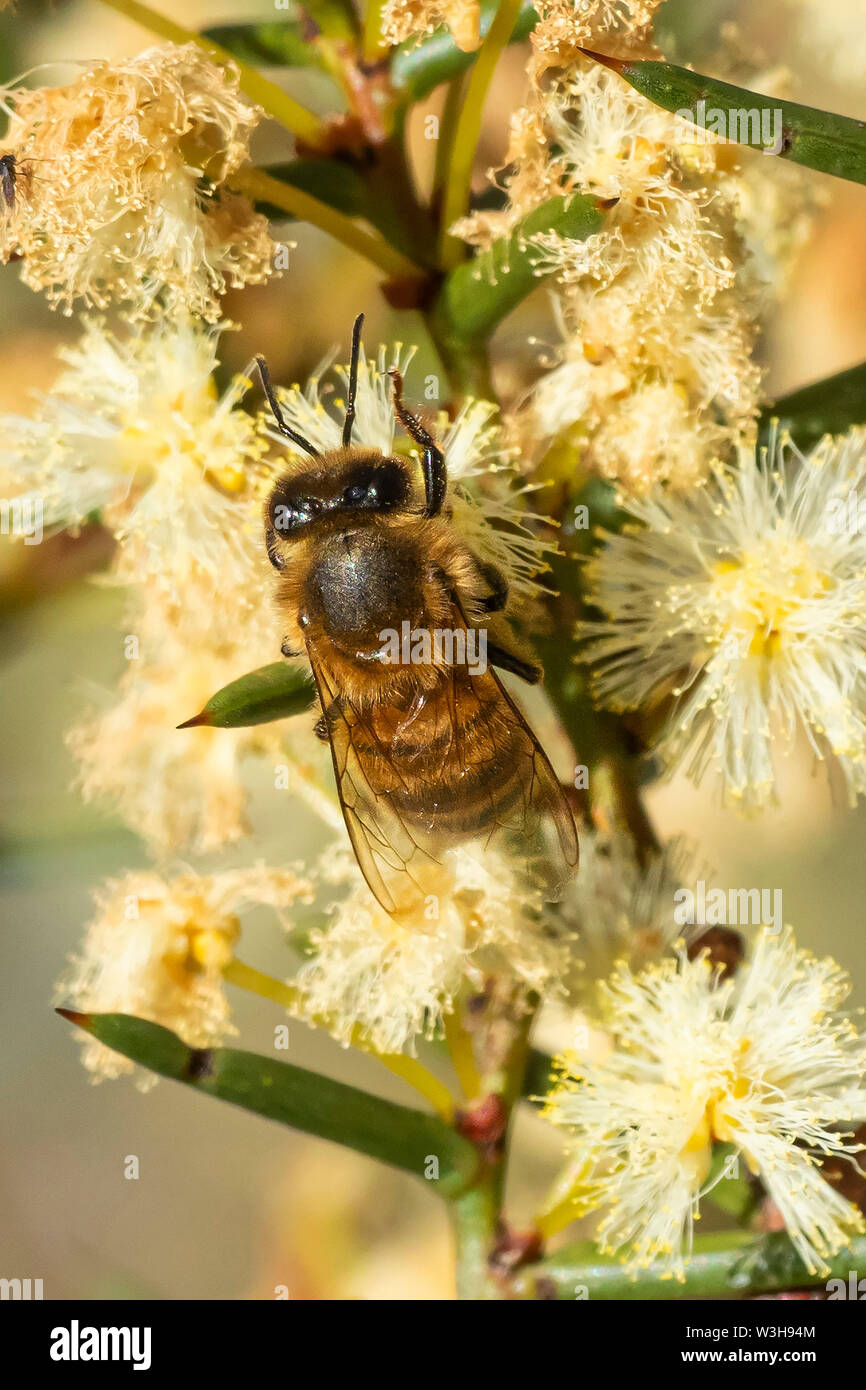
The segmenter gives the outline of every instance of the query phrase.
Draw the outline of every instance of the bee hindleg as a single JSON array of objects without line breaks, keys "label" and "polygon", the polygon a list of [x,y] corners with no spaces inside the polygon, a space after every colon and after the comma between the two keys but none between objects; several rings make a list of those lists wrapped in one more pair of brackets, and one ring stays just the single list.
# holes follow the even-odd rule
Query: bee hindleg
[{"label": "bee hindleg", "polygon": [[315,735],[322,741],[329,741],[330,736],[329,731],[328,716],[333,713],[335,716],[339,714],[339,699],[334,699],[328,707],[328,709],[324,710],[314,726]]},{"label": "bee hindleg", "polygon": [[315,736],[323,742],[327,742],[329,738],[326,719],[323,713],[316,722],[314,726],[314,730]]},{"label": "bee hindleg", "polygon": [[530,684],[537,684],[543,679],[543,671],[541,667],[524,660],[500,647],[488,642],[487,651],[488,662],[500,669],[508,671],[526,682]]}]

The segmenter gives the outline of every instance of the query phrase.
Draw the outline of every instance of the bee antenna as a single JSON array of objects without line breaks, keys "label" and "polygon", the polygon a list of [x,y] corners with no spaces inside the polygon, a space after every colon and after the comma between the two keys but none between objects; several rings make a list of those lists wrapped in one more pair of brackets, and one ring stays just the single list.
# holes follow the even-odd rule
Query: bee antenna
[{"label": "bee antenna", "polygon": [[313,457],[319,457],[320,452],[301,435],[290,427],[286,422],[272,386],[269,370],[263,357],[257,356],[255,362],[258,367],[264,392],[280,433],[282,435],[300,447]]},{"label": "bee antenna", "polygon": [[351,355],[346,412],[343,426],[342,443],[344,447],[351,445],[353,427],[356,415],[356,399],[361,333],[365,317],[362,313],[357,316],[353,326]]}]

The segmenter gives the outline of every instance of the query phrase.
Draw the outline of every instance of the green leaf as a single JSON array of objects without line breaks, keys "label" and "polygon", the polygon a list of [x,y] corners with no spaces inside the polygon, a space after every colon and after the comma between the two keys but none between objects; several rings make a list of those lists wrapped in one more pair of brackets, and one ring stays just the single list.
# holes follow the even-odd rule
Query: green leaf
[{"label": "green leaf", "polygon": [[435,1191],[451,1199],[465,1191],[477,1176],[481,1161],[473,1145],[435,1117],[382,1099],[326,1077],[258,1054],[229,1048],[191,1049],[165,1027],[125,1014],[84,1014],[62,1009],[57,1012],[101,1042],[145,1068],[264,1117],[345,1146],[422,1178],[431,1158],[439,1160]]},{"label": "green leaf", "polygon": [[[265,167],[262,172],[271,178],[300,190],[348,217],[364,219],[381,233],[389,243],[407,256],[416,258],[428,249],[422,230],[406,223],[402,215],[403,210],[394,197],[393,183],[389,182],[389,169],[372,163],[362,174],[347,160],[306,158]],[[266,199],[255,199],[255,207],[270,218],[284,222],[296,220],[283,209]]]},{"label": "green leaf", "polygon": [[[354,168],[338,160],[307,158],[264,167],[266,174],[282,183],[298,188],[350,217],[364,217],[373,223],[368,192],[363,180]],[[256,200],[256,209],[273,219],[283,221],[295,220],[282,209],[265,201]]]},{"label": "green leaf", "polygon": [[182,729],[199,726],[225,728],[247,727],[296,715],[310,708],[315,700],[315,688],[307,673],[282,661],[255,670],[224,687],[209,699],[202,711],[178,726]]},{"label": "green leaf", "polygon": [[854,426],[866,424],[866,362],[779,398],[764,409],[759,424],[761,441],[765,442],[773,421],[778,420],[780,427],[788,432],[801,449],[809,449],[825,434],[843,434]]},{"label": "green leaf", "polygon": [[522,1087],[522,1096],[536,1103],[551,1089],[555,1079],[553,1056],[541,1050],[533,1047],[529,1049]]},{"label": "green leaf", "polygon": [[327,66],[302,21],[287,19],[283,21],[248,24],[232,24],[213,26],[202,31],[202,36],[216,43],[241,61],[251,64],[294,67],[314,66],[323,69]]},{"label": "green leaf", "polygon": [[[391,67],[391,78],[396,92],[410,102],[422,101],[439,85],[461,75],[470,67],[477,57],[477,52],[465,52],[459,49],[447,29],[442,29],[420,41],[410,40],[398,47],[393,56]],[[521,7],[510,42],[517,43],[526,39],[537,23],[539,17],[535,6],[527,1]],[[481,35],[483,39],[489,29],[498,7],[499,0],[483,0],[481,8]]]},{"label": "green leaf", "polygon": [[780,112],[782,142],[778,157],[854,182],[866,183],[866,122],[756,93],[667,63],[655,61],[625,61],[584,49],[585,54],[617,72],[637,91],[655,104],[670,112],[688,111],[697,116],[697,102],[703,101],[707,112],[715,108],[727,113],[741,113],[736,125],[729,123],[728,134],[736,130],[735,142],[755,148],[764,148],[766,142],[761,135],[761,121],[743,120],[743,114],[771,112],[770,130],[775,130],[774,112]]},{"label": "green leaf", "polygon": [[349,0],[310,0],[310,4],[293,6],[293,12],[278,20],[211,26],[202,31],[202,36],[218,44],[240,60],[249,63],[293,67],[314,66],[327,69],[327,63],[314,42],[319,33],[329,39],[353,42],[357,34],[356,19]]},{"label": "green leaf", "polygon": [[530,242],[531,237],[544,233],[558,233],[561,237],[583,240],[599,230],[603,222],[604,211],[596,198],[575,194],[550,199],[526,217],[510,236],[451,271],[445,278],[432,313],[432,328],[437,344],[448,365],[471,355],[485,343],[500,321],[509,313],[540,283],[539,252]]}]

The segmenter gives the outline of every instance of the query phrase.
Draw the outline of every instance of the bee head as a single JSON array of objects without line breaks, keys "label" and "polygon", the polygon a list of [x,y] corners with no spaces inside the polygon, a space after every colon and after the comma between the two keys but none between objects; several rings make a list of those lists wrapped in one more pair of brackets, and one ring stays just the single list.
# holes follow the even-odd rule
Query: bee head
[{"label": "bee head", "polygon": [[373,451],[349,448],[323,454],[302,472],[284,475],[275,485],[266,506],[266,527],[269,558],[276,568],[284,568],[286,561],[281,541],[288,541],[353,525],[362,515],[385,514],[405,508],[410,500],[411,482],[405,465],[401,460]]},{"label": "bee head", "polygon": [[[286,543],[312,534],[321,539],[355,526],[363,516],[369,523],[375,517],[402,510],[416,510],[410,501],[413,492],[411,471],[401,459],[378,450],[352,446],[359,375],[359,361],[363,313],[354,322],[346,404],[341,447],[322,453],[287,421],[272,386],[265,359],[256,358],[264,390],[279,433],[308,455],[311,461],[300,471],[291,471],[277,482],[267,502],[265,520],[267,552],[274,567],[281,570],[287,565]],[[403,378],[396,366],[388,371],[393,383],[395,415],[416,443],[422,447],[426,515],[433,516],[441,511],[447,484],[444,455],[418,419],[402,404]]]}]

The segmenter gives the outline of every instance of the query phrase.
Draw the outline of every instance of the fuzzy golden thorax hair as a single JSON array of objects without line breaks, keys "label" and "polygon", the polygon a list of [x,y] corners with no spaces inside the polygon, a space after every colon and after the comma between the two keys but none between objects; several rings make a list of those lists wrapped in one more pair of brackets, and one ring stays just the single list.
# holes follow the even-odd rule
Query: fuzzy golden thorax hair
[{"label": "fuzzy golden thorax hair", "polygon": [[441,656],[430,663],[387,664],[380,657],[385,630],[400,632],[404,621],[414,630],[454,630],[465,617],[470,627],[481,620],[492,587],[482,567],[453,525],[448,501],[440,514],[428,517],[424,510],[423,490],[407,461],[368,450],[346,448],[306,461],[278,480],[267,503],[265,519],[269,553],[279,573],[276,600],[284,625],[285,649],[300,653],[310,648],[328,668],[336,686],[353,702],[363,705],[433,688],[441,678]]}]

